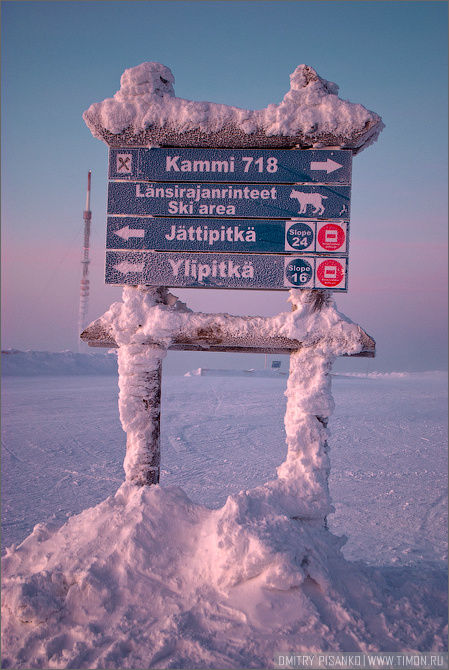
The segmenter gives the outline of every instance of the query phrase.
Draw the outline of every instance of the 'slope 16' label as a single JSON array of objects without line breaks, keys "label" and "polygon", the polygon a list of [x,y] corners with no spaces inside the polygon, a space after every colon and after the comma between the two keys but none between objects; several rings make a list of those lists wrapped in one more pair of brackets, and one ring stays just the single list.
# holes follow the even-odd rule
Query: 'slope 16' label
[{"label": "'slope 16' label", "polygon": [[242,289],[285,290],[291,288],[316,288],[343,291],[347,291],[347,258],[264,254],[193,253],[146,251],[108,251],[106,255],[106,283],[176,287]]}]

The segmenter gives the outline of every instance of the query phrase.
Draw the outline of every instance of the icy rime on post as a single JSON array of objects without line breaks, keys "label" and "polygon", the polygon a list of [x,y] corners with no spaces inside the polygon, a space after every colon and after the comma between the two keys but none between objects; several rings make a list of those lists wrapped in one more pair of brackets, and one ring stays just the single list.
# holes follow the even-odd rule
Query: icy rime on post
[{"label": "icy rime on post", "polygon": [[[124,461],[124,468],[127,480],[136,485],[158,484],[160,472],[160,412],[162,359],[167,351],[156,344],[146,345],[133,341],[125,341],[118,348],[119,395],[119,407],[121,423],[127,435],[126,454]],[[146,307],[152,307],[161,301],[161,291],[153,290],[147,291],[142,287],[140,296]],[[130,305],[124,296],[125,309],[133,309],[132,300]]]},{"label": "icy rime on post", "polygon": [[[298,514],[298,518],[326,518],[332,509],[328,483],[330,464],[328,455],[327,428],[328,419],[334,408],[334,404],[331,392],[331,366],[336,357],[332,350],[316,346],[301,348],[290,355],[290,366],[286,392],[287,400],[285,419],[286,438],[288,450],[286,460],[278,469],[278,477],[282,480],[301,482],[301,489],[298,498],[306,503],[306,510]],[[290,297],[293,311],[301,310],[306,318],[308,312],[321,309],[320,299],[325,299],[325,292],[320,292],[314,296],[310,291],[290,290]]]},{"label": "icy rime on post", "polygon": [[[123,290],[123,303],[114,303],[105,315],[90,325],[80,336],[92,346],[118,347],[121,423],[127,434],[127,449],[124,465],[127,481],[139,485],[158,484],[160,463],[160,401],[162,360],[168,348],[190,350],[290,353],[290,371],[286,394],[288,399],[285,422],[288,451],[286,461],[278,467],[278,479],[265,485],[282,496],[288,515],[294,518],[322,521],[332,509],[328,487],[329,464],[327,438],[327,421],[334,407],[330,387],[330,371],[335,357],[341,355],[374,356],[375,343],[362,329],[338,312],[329,292],[295,288],[290,291],[291,312],[268,318],[194,313],[162,287],[128,286]],[[300,65],[290,77],[291,86],[281,103],[255,112],[217,104],[184,100],[174,96],[174,77],[169,69],[157,63],[145,63],[125,71],[121,79],[121,87],[114,97],[92,105],[83,116],[93,135],[112,147],[153,147],[157,146],[239,148],[345,148],[357,153],[376,140],[383,127],[380,117],[361,106],[338,98],[338,86],[321,78],[311,67]]]},{"label": "icy rime on post", "polygon": [[161,385],[161,349],[156,346],[145,346],[130,344],[119,348],[118,357],[119,383],[120,392],[119,399],[120,416],[122,425],[127,434],[126,454],[124,462],[124,467],[127,480],[137,485],[155,484],[159,483],[160,463],[160,407]]},{"label": "icy rime on post", "polygon": [[119,398],[119,409],[122,426],[127,435],[126,452],[124,463],[126,480],[136,485],[158,484],[160,469],[160,409],[162,360],[166,353],[166,347],[162,342],[146,343],[142,338],[144,322],[151,316],[151,309],[160,304],[166,304],[168,296],[165,288],[151,288],[143,287],[128,287],[123,290],[123,303],[114,303],[107,314],[110,318],[114,340],[118,346]]}]

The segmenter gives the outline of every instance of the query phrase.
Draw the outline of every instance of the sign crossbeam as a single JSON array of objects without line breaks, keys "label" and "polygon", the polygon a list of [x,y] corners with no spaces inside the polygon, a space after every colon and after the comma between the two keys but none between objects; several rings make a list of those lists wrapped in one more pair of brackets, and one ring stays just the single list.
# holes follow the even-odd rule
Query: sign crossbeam
[{"label": "sign crossbeam", "polygon": [[[269,335],[264,335],[260,332],[269,321],[271,317],[244,317],[245,327],[240,333],[237,325],[242,322],[242,317],[227,315],[229,323],[229,328],[225,327],[215,319],[213,314],[201,314],[195,313],[195,317],[190,324],[188,317],[183,327],[171,334],[171,339],[168,349],[172,350],[247,353],[289,354],[300,349],[304,344],[300,341],[292,338],[276,335],[274,331]],[[111,331],[104,323],[101,317],[86,328],[81,335],[81,339],[93,347],[117,348],[118,346]],[[375,357],[375,341],[359,326],[354,326],[357,330],[357,335],[360,345],[360,351],[350,354],[346,353],[340,355],[356,357]],[[155,341],[149,339],[141,344],[152,345],[158,345]]]}]

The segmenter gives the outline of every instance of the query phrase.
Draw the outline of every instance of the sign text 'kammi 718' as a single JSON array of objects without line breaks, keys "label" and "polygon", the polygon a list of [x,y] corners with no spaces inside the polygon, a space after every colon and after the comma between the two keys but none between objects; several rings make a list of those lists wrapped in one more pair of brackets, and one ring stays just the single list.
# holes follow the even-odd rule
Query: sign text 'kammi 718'
[{"label": "sign text 'kammi 718'", "polygon": [[109,156],[109,179],[116,180],[175,182],[193,181],[257,183],[320,183],[349,185],[351,181],[352,152],[347,150],[266,150],[183,148],[176,149],[158,148],[137,148],[135,149],[111,149]]}]

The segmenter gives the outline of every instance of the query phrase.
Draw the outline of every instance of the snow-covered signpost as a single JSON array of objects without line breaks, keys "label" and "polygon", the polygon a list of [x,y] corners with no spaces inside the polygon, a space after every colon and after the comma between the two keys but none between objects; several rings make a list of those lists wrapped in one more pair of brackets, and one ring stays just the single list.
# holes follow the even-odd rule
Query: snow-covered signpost
[{"label": "snow-covered signpost", "polygon": [[[123,303],[116,303],[80,335],[92,346],[118,347],[121,422],[127,434],[127,452],[124,465],[127,480],[141,486],[159,482],[160,392],[162,359],[168,349],[284,353],[291,353],[285,422],[288,448],[287,460],[278,468],[278,481],[267,484],[281,496],[291,517],[324,520],[331,509],[328,488],[327,422],[334,405],[330,389],[330,370],[336,355],[374,356],[375,343],[362,329],[337,311],[330,291],[347,292],[351,170],[352,156],[376,139],[383,126],[380,117],[361,106],[337,98],[338,86],[319,77],[313,69],[302,64],[291,76],[291,87],[281,103],[255,112],[212,103],[198,103],[174,97],[172,71],[157,63],[144,63],[123,73],[120,89],[113,98],[91,106],[83,116],[92,133],[110,146],[106,271],[106,283],[124,285]],[[194,313],[169,292],[166,287],[289,290],[293,310],[270,318]]]}]

